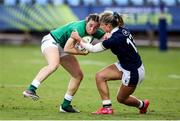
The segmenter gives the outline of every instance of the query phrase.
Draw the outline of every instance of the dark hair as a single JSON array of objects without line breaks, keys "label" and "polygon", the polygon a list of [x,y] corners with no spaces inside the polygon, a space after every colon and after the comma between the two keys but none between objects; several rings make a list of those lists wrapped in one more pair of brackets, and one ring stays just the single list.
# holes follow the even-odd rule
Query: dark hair
[{"label": "dark hair", "polygon": [[99,22],[99,15],[95,13],[93,14],[89,14],[89,15],[86,19],[87,23],[88,22],[91,20],[97,22]]},{"label": "dark hair", "polygon": [[113,27],[122,26],[124,25],[124,22],[122,16],[120,15],[116,12],[110,12],[106,11],[101,14],[100,15],[100,23],[110,23]]}]

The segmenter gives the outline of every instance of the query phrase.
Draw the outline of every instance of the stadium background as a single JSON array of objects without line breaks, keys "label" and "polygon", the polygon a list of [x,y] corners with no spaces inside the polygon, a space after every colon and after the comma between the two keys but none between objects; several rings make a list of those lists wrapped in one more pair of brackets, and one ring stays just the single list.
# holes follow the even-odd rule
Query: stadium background
[{"label": "stadium background", "polygon": [[[180,13],[176,11],[180,11],[180,0],[1,0],[0,9],[1,13],[0,22],[0,30],[1,34],[0,39],[0,43],[31,43],[36,40],[36,42],[40,41],[42,36],[49,32],[49,31],[62,25],[72,21],[84,19],[89,13],[99,13],[105,10],[109,10],[116,11],[122,14],[128,28],[136,34],[135,39],[137,39],[137,44],[150,45],[157,45],[159,39],[158,35],[159,25],[159,18],[162,12],[161,8],[164,6],[164,15],[166,19],[167,23],[168,40],[168,44],[174,46],[179,46],[178,40],[180,31]],[[11,34],[12,36],[5,35],[7,33]],[[14,37],[12,33],[16,33]],[[13,39],[15,41],[10,41]],[[20,33],[18,36],[17,33]],[[150,41],[143,41],[148,40]]]},{"label": "stadium background", "polygon": [[[117,120],[121,119],[152,120],[157,119],[164,120],[168,119],[175,120],[180,119],[180,87],[179,89],[180,81],[180,58],[179,54],[180,50],[180,0],[0,0],[0,119],[38,119],[49,120],[53,119],[58,120],[82,120],[86,119],[91,120]],[[51,76],[42,85],[38,91],[41,98],[40,101],[34,102],[29,100],[25,100],[22,96],[22,92],[28,85],[33,77],[41,67],[46,64],[40,52],[40,43],[43,36],[51,30],[69,22],[83,19],[90,13],[99,13],[105,10],[112,10],[123,14],[124,16],[126,26],[131,30],[134,37],[146,69],[146,76],[145,80],[135,93],[135,95],[142,98],[147,97],[151,102],[150,108],[147,115],[142,116],[137,114],[137,110],[129,107],[118,104],[115,97],[119,85],[119,81],[109,83],[113,105],[116,110],[115,115],[109,116],[93,116],[89,113],[100,107],[100,98],[97,91],[94,79],[95,73],[101,68],[115,62],[116,58],[108,51],[96,54],[90,54],[87,56],[77,56],[78,59],[85,75],[79,91],[72,102],[82,111],[80,114],[68,114],[66,115],[58,113],[59,100],[62,100],[68,84],[69,76],[61,67]],[[168,50],[163,52],[159,51],[160,42],[159,29],[160,28],[159,21],[162,16],[167,22],[167,30],[163,31],[167,34],[167,40]],[[164,12],[162,13],[162,8],[164,8]]]}]

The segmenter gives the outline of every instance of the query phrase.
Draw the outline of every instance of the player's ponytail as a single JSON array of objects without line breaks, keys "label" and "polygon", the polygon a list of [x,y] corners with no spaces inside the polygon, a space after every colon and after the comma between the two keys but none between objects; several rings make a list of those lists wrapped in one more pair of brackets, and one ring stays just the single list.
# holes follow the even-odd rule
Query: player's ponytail
[{"label": "player's ponytail", "polygon": [[110,23],[113,27],[122,26],[124,25],[124,23],[123,19],[121,15],[118,14],[120,13],[110,11],[106,11],[101,14],[100,15],[100,23]]},{"label": "player's ponytail", "polygon": [[124,23],[123,19],[121,15],[118,14],[120,13],[114,12],[113,13],[114,18],[118,25],[119,26],[123,26],[124,24]]}]

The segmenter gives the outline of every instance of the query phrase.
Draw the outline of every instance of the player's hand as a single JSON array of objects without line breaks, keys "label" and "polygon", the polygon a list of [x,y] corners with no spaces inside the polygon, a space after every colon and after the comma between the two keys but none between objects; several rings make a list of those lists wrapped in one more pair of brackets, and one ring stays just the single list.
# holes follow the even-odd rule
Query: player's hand
[{"label": "player's hand", "polygon": [[75,39],[77,42],[78,43],[80,43],[81,40],[79,35],[77,31],[73,31],[71,34],[71,38]]},{"label": "player's hand", "polygon": [[89,54],[89,51],[85,50],[84,52],[83,50],[83,55],[85,55]]},{"label": "player's hand", "polygon": [[103,37],[103,40],[105,40],[111,37],[112,34],[110,33],[105,33]]}]

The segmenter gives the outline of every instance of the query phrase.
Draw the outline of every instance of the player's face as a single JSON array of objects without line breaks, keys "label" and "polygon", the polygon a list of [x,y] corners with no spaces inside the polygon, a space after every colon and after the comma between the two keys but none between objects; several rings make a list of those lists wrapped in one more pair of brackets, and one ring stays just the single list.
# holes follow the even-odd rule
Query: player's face
[{"label": "player's face", "polygon": [[99,27],[99,23],[92,20],[91,19],[88,23],[87,21],[86,28],[86,32],[90,35],[94,34]]},{"label": "player's face", "polygon": [[111,25],[106,23],[101,23],[100,26],[100,28],[104,31],[108,33],[110,33],[112,29]]}]

